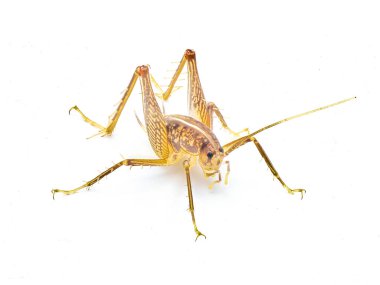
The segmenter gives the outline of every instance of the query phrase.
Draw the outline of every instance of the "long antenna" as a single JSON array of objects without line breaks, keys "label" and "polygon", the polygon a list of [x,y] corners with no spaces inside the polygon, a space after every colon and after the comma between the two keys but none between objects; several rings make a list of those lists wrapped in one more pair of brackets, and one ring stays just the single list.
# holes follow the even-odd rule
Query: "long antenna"
[{"label": "long antenna", "polygon": [[264,127],[258,130],[251,134],[250,135],[250,136],[255,135],[265,130],[280,124],[297,118],[311,114],[328,108],[347,102],[351,100],[356,99],[356,96],[355,96],[338,102],[321,107],[315,109],[299,114],[292,116],[289,117],[271,124]]},{"label": "long antenna", "polygon": [[344,103],[357,98],[355,97],[357,96],[343,100],[321,107],[305,112],[292,116],[286,118],[276,122],[268,125],[246,136],[242,137],[227,144],[223,146],[224,151],[226,156],[227,155],[235,149],[243,145],[251,140],[251,138],[257,134],[266,130],[280,124],[297,118],[311,114],[328,108]]}]

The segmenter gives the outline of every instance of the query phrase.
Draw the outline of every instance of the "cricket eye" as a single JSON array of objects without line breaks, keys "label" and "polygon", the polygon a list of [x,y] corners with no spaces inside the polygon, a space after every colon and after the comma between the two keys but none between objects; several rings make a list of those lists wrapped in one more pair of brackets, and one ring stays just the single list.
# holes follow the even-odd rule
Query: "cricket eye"
[{"label": "cricket eye", "polygon": [[207,156],[210,160],[213,156],[213,153],[212,152],[208,152],[207,155]]}]

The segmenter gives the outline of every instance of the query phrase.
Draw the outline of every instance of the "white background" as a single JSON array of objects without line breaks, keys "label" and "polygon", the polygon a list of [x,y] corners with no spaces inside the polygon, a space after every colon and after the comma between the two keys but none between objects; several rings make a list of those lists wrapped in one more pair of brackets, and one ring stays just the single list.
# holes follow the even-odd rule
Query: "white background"
[{"label": "white background", "polygon": [[[380,189],[378,180],[379,146],[378,130],[379,82],[380,75],[379,10],[373,1],[192,1],[71,1],[3,1],[0,5],[0,102],[1,109],[0,284],[251,284],[379,284],[380,238]],[[72,196],[57,195],[54,202],[49,191],[53,188],[71,189],[90,179],[122,158],[154,157],[147,139],[134,118],[134,109],[142,117],[141,99],[138,90],[133,94],[112,137],[85,139],[97,131],[83,122],[77,114],[68,115],[68,109],[76,104],[90,117],[105,125],[137,65],[148,64],[161,84],[166,85],[186,47],[196,49],[200,76],[207,100],[215,102],[222,110],[231,127],[236,130],[246,127],[254,130],[284,117],[357,95],[355,101],[275,127],[257,136],[289,187],[306,187],[306,198],[288,195],[272,175],[254,147],[247,144],[230,156],[232,170],[229,185],[217,185],[211,192],[198,168],[191,171],[198,227],[208,236],[195,242],[188,206],[185,176],[180,166],[164,168],[122,168],[91,188]],[[183,87],[166,106],[168,113],[186,113],[186,81],[179,81]],[[215,132],[224,144],[233,138],[216,124]]]}]

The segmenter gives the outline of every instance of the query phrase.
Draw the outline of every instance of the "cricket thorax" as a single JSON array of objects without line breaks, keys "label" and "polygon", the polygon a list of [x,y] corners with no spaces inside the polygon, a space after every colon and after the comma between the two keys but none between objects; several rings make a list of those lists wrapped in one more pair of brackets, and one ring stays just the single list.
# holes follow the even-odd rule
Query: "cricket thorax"
[{"label": "cricket thorax", "polygon": [[218,140],[211,130],[202,123],[191,117],[179,115],[174,115],[165,117],[167,124],[168,141],[172,146],[175,153],[186,153],[198,157],[199,164],[203,170],[204,174],[208,176],[218,173],[219,169],[224,157],[224,152]]},{"label": "cricket thorax", "polygon": [[172,115],[166,117],[168,137],[168,140],[171,144],[175,152],[179,152],[182,150],[192,155],[199,155],[202,147],[206,145],[211,144],[214,148],[219,149],[220,147],[219,141],[209,128],[200,122],[191,117],[179,115]]}]

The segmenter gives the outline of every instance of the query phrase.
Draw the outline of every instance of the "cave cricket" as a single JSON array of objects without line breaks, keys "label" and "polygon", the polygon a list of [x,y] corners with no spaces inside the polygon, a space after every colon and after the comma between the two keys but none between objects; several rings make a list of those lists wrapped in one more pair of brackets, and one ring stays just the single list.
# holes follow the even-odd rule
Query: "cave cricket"
[{"label": "cave cricket", "polygon": [[[123,110],[139,78],[141,88],[145,126],[138,120],[147,133],[151,146],[157,156],[153,159],[124,159],[101,173],[97,176],[80,186],[71,190],[52,189],[53,197],[56,193],[73,194],[84,188],[88,188],[117,169],[122,166],[167,166],[181,162],[186,176],[190,214],[196,235],[196,239],[200,236],[207,237],[197,228],[194,210],[194,205],[190,175],[191,168],[195,165],[197,160],[206,177],[212,177],[217,176],[217,180],[213,181],[208,188],[212,188],[214,184],[223,181],[220,169],[223,162],[228,166],[224,177],[225,184],[227,184],[230,167],[229,162],[225,160],[229,154],[249,142],[254,144],[273,174],[289,194],[299,193],[303,197],[305,190],[290,188],[282,179],[256,137],[256,135],[270,128],[290,120],[341,104],[355,98],[350,98],[303,113],[289,117],[266,126],[252,133],[247,129],[237,132],[232,131],[226,123],[218,107],[212,102],[206,102],[198,74],[195,51],[188,49],[184,54],[175,73],[172,78],[166,91],[164,92],[149,72],[149,66],[143,65],[137,67],[127,88],[115,112],[110,116],[108,125],[105,127],[88,118],[76,105],[69,110],[75,110],[80,114],[84,121],[99,129],[98,134],[102,136],[110,136],[113,132]],[[167,115],[163,113],[156,99],[156,95],[165,101],[169,99],[175,89],[175,85],[185,66],[187,66],[188,80],[188,116],[182,115]],[[238,138],[222,146],[213,132],[213,118],[215,114],[223,127]],[[161,90],[161,94],[155,94],[152,87],[152,83]],[[247,135],[241,136],[244,132]]]}]

